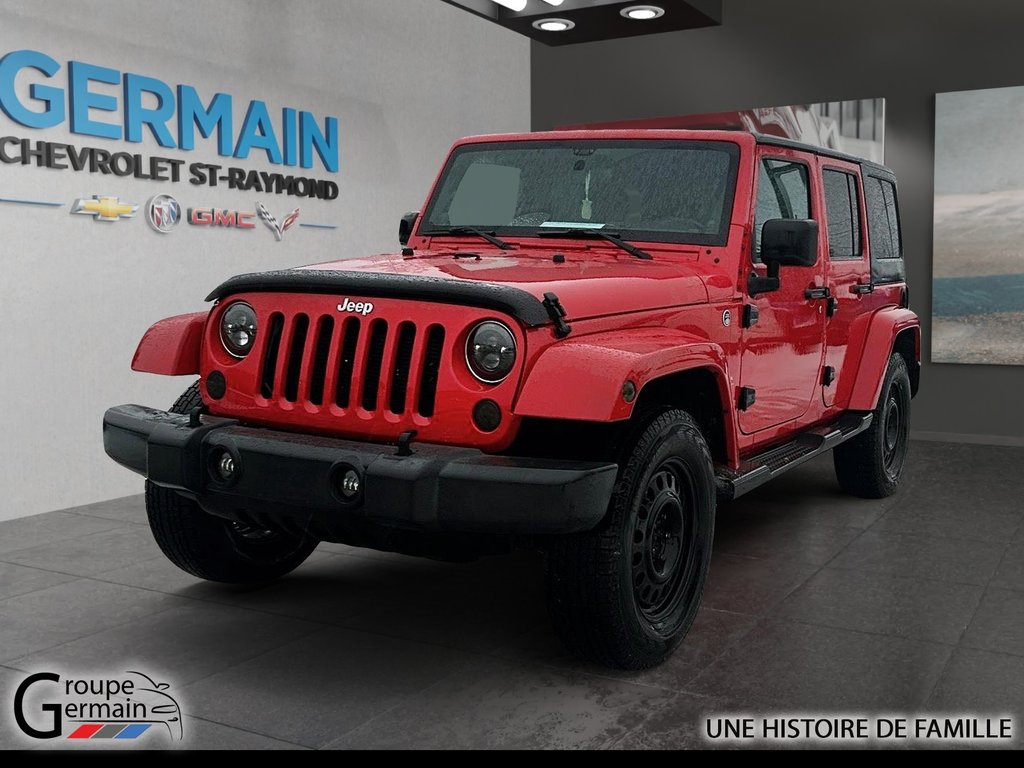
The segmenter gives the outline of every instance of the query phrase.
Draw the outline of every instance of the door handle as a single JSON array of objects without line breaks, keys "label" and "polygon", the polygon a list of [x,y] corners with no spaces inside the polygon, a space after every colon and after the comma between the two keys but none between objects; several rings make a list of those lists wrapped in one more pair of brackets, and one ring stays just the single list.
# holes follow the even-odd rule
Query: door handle
[{"label": "door handle", "polygon": [[807,300],[822,300],[830,298],[831,294],[829,287],[821,287],[819,288],[810,288],[804,291],[804,295]]},{"label": "door handle", "polygon": [[874,290],[874,285],[869,283],[870,284],[856,284],[850,287],[851,293],[858,295],[872,294]]}]

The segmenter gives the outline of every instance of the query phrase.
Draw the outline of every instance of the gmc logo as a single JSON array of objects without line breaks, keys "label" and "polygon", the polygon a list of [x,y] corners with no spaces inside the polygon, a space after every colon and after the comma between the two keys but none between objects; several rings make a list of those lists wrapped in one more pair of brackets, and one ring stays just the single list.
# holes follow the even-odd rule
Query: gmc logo
[{"label": "gmc logo", "polygon": [[359,315],[366,316],[373,312],[374,308],[373,304],[369,302],[354,302],[347,297],[342,303],[338,304],[337,308],[339,312],[361,314]]}]

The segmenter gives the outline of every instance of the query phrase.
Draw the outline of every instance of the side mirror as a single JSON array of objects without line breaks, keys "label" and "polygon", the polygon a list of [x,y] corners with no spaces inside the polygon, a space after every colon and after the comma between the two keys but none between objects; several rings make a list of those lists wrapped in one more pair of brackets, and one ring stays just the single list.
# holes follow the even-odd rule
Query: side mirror
[{"label": "side mirror", "polygon": [[399,227],[399,241],[402,246],[406,246],[410,239],[414,230],[419,217],[419,212],[411,212],[402,217]]},{"label": "side mirror", "polygon": [[797,266],[808,267],[818,263],[818,222],[810,219],[800,220],[774,219],[766,221],[762,229],[761,244],[761,259],[767,266],[767,277],[751,276],[749,280],[748,289],[751,295],[779,290],[780,284],[780,268]]}]

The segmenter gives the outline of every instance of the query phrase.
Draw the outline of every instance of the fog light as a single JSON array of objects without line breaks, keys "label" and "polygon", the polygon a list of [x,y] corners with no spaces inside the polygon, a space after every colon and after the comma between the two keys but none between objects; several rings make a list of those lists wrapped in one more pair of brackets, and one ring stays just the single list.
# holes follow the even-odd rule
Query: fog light
[{"label": "fog light", "polygon": [[215,370],[208,375],[206,382],[207,393],[211,399],[218,400],[222,399],[226,393],[226,379],[222,372]]},{"label": "fog light", "polygon": [[340,491],[343,497],[347,499],[352,499],[359,495],[361,483],[358,473],[354,470],[350,469],[343,474],[340,484]]},{"label": "fog light", "polygon": [[482,400],[474,407],[473,414],[473,418],[474,422],[479,429],[484,432],[489,433],[496,431],[499,427],[501,423],[502,417],[500,406],[492,400]]},{"label": "fog light", "polygon": [[233,457],[229,452],[224,452],[217,464],[217,472],[224,481],[229,481],[234,477],[236,470],[236,465]]}]

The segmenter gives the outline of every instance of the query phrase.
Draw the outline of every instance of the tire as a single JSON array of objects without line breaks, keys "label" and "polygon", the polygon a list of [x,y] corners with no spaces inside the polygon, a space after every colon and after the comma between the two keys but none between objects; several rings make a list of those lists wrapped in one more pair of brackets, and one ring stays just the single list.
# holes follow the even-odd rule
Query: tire
[{"label": "tire", "polygon": [[710,564],[716,504],[714,476],[709,448],[693,418],[681,410],[667,410],[654,415],[637,429],[624,448],[619,475],[607,515],[597,530],[556,539],[548,549],[546,561],[548,604],[553,624],[568,650],[579,657],[610,667],[632,670],[646,669],[662,662],[677,648],[696,616]]},{"label": "tire", "polygon": [[899,486],[904,470],[909,444],[909,429],[911,405],[911,386],[906,362],[898,352],[890,357],[878,404],[874,411],[871,426],[858,436],[834,449],[833,456],[835,471],[840,486],[846,493],[863,498],[878,499],[892,495]]},{"label": "tire", "polygon": [[[196,502],[173,491],[146,481],[145,501],[149,523],[157,544],[170,561],[183,570],[197,577],[210,581],[241,584],[267,582],[285,575],[301,564],[319,543],[312,537],[299,538],[279,531],[262,531],[211,515],[203,511]],[[197,382],[183,393],[171,408],[172,413],[188,413],[203,404]]]}]

